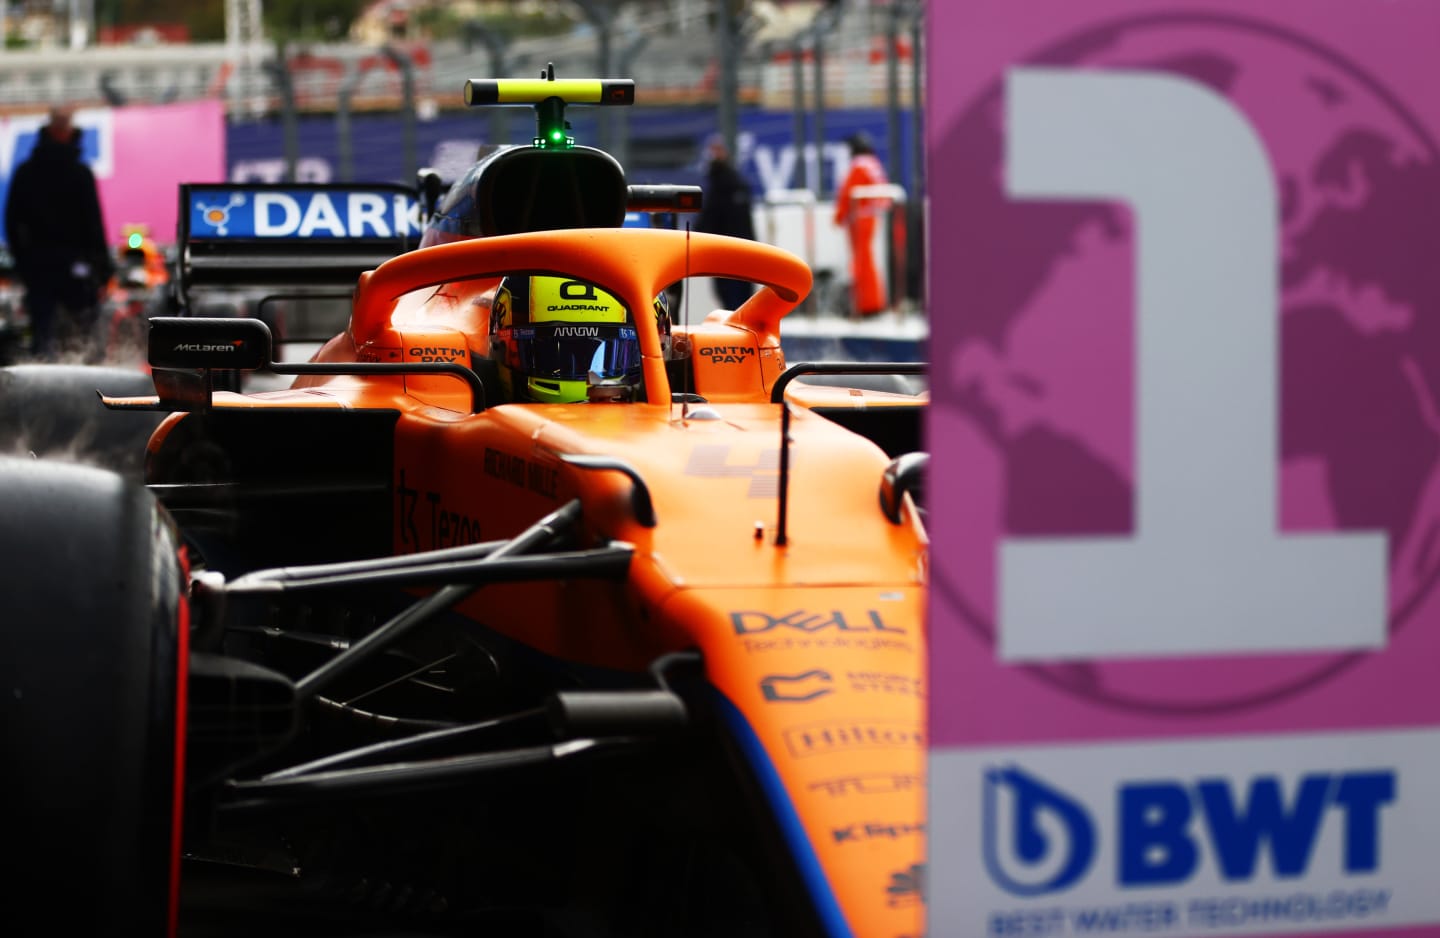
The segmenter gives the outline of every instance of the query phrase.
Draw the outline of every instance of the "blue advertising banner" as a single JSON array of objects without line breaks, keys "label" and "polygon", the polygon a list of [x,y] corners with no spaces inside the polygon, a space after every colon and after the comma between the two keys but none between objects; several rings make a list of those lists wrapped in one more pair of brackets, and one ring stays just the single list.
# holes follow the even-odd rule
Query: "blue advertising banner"
[{"label": "blue advertising banner", "polygon": [[[869,135],[892,180],[909,188],[911,117],[908,111],[900,113],[900,153],[889,153],[887,115],[884,109],[836,109],[824,113],[825,145],[816,151],[813,122],[806,121],[804,146],[796,147],[794,118],[790,112],[746,111],[740,114],[736,160],[757,193],[796,187],[804,158],[804,178],[813,189],[820,180],[826,193],[832,193],[850,157],[844,140],[859,131]],[[624,164],[629,182],[639,184],[698,184],[702,182],[706,138],[719,130],[714,108],[635,108],[611,119],[627,121]],[[413,126],[417,164],[435,168],[449,181],[472,164],[481,148],[498,143],[527,143],[534,121],[528,110],[509,109],[503,138],[497,139],[488,116],[471,112],[441,115]],[[413,182],[404,167],[406,127],[400,117],[392,115],[352,115],[350,157],[354,181]],[[284,182],[286,146],[280,122],[233,122],[226,135],[231,182]],[[328,115],[299,119],[295,182],[343,181],[338,121]],[[598,147],[600,138],[595,111],[575,107],[566,113],[578,144]]]},{"label": "blue advertising banner", "polygon": [[184,189],[189,240],[236,239],[346,239],[419,237],[418,204],[412,195],[396,188],[374,186],[292,187],[225,185],[193,186]]}]

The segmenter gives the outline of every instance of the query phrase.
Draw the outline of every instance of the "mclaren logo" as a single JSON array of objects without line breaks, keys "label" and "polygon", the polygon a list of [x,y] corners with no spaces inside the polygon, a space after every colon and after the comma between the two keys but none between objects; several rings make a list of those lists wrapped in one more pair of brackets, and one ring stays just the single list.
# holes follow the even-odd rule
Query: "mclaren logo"
[{"label": "mclaren logo", "polygon": [[172,352],[214,352],[233,353],[239,351],[242,342],[228,343],[191,343],[179,343],[173,347]]}]

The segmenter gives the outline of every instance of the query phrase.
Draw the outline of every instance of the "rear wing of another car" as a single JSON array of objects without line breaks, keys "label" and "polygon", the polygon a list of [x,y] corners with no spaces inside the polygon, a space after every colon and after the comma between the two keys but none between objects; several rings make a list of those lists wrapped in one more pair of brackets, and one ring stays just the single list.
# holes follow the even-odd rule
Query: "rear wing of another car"
[{"label": "rear wing of another car", "polygon": [[295,291],[353,288],[360,274],[417,245],[420,237],[419,204],[414,189],[396,184],[246,184],[185,184],[180,187],[179,224],[179,289],[184,303],[193,288],[268,288]]}]

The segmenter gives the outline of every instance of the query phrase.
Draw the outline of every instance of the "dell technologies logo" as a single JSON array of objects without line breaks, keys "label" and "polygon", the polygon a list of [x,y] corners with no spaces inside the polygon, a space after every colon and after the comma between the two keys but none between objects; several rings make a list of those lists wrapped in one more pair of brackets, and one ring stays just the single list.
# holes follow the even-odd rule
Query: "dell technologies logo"
[{"label": "dell technologies logo", "polygon": [[[1224,882],[1237,883],[1272,877],[1277,881],[1295,880],[1313,869],[1349,875],[1375,873],[1379,868],[1384,809],[1397,798],[1397,773],[1394,769],[1305,773],[1292,783],[1272,774],[1241,778],[1218,776],[1189,781],[1161,779],[1118,783],[1107,805],[1085,803],[1039,777],[1014,766],[987,770],[983,785],[983,859],[990,878],[1006,892],[1023,897],[1060,893],[1091,875],[1113,875],[1118,888],[1179,886],[1208,863]],[[1115,862],[1113,871],[1092,870],[1103,837],[1108,835]],[[1327,827],[1338,832],[1338,851],[1316,850]]]}]

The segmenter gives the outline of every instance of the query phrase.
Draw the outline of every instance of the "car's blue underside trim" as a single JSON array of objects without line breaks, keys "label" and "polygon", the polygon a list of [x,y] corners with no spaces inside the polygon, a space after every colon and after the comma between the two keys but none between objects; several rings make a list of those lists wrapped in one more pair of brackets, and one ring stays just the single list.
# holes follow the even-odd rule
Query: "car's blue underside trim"
[{"label": "car's blue underside trim", "polygon": [[794,805],[769,755],[742,712],[719,691],[715,690],[716,709],[726,723],[761,787],[778,823],[782,835],[805,884],[826,933],[833,938],[852,938],[852,931],[841,910],[835,895],[796,812]]}]

